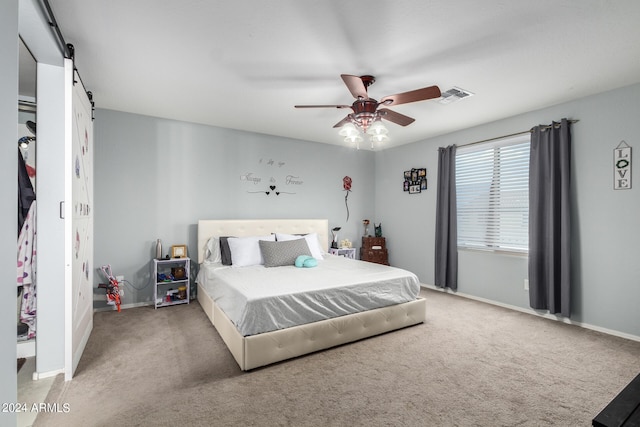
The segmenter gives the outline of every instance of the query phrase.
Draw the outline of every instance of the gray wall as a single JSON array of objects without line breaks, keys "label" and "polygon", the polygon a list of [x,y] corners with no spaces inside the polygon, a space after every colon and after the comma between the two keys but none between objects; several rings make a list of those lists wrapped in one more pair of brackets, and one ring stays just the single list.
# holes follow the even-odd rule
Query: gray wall
[{"label": "gray wall", "polygon": [[[627,87],[420,142],[376,153],[375,210],[377,219],[383,223],[383,230],[388,242],[390,263],[414,271],[423,283],[432,284],[434,275],[434,251],[437,160],[437,147],[452,144],[463,144],[526,130],[538,124],[546,124],[564,117],[581,120],[573,126],[572,136],[574,212],[572,216],[573,250],[572,271],[573,277],[572,320],[593,326],[640,337],[640,196],[639,167],[635,168],[636,177],[633,190],[613,191],[613,150],[623,139],[638,152],[640,146],[640,85]],[[527,258],[469,251],[459,251],[459,292],[500,303],[529,309],[528,292],[524,290],[524,280],[527,276]],[[401,189],[403,171],[414,167],[428,168],[429,191],[418,195],[405,194]],[[455,115],[455,103],[448,107]]]},{"label": "gray wall", "polygon": [[[8,0],[0,2],[0,73],[0,134],[0,167],[3,177],[0,181],[1,193],[5,201],[0,206],[0,234],[2,238],[0,245],[0,281],[5,285],[10,297],[0,299],[0,385],[0,402],[17,402],[16,349],[16,313],[15,286],[17,227],[17,132],[18,114],[17,110],[18,88],[18,0]],[[15,413],[0,412],[0,425],[15,425],[16,421]]]},{"label": "gray wall", "polygon": [[[187,244],[190,257],[195,259],[197,252],[197,220],[202,219],[254,218],[328,218],[330,227],[341,226],[340,238],[347,238],[357,243],[362,235],[361,219],[374,217],[374,156],[372,152],[225,129],[107,110],[97,109],[95,124],[95,267],[110,263],[114,274],[125,276],[132,286],[125,285],[124,304],[139,304],[152,302],[153,292],[150,277],[151,262],[157,237],[162,240],[166,251],[171,244]],[[350,217],[346,220],[345,194],[341,180],[346,174],[353,178],[353,186],[348,198]],[[94,308],[105,307],[103,290],[95,290]],[[304,182],[300,185],[286,185],[286,175],[292,175]],[[241,178],[248,173],[263,179],[257,185]],[[274,185],[281,195],[266,195],[269,185]],[[97,275],[96,283],[104,282],[104,277]]]},{"label": "gray wall", "polygon": [[[141,291],[126,286],[125,305],[151,302],[150,262],[156,237],[161,238],[166,246],[186,243],[195,257],[197,220],[201,218],[270,218],[327,217],[331,226],[344,226],[342,235],[359,245],[364,217],[381,223],[388,242],[391,264],[414,271],[423,283],[432,284],[436,189],[437,147],[452,144],[463,144],[529,129],[533,126],[566,117],[581,120],[573,128],[573,183],[575,206],[573,217],[574,259],[573,321],[640,337],[640,299],[638,250],[640,227],[636,218],[640,205],[637,190],[613,191],[613,150],[622,139],[639,148],[640,84],[423,141],[375,153],[162,119],[100,109],[96,113],[96,195],[95,210],[96,266],[111,263],[115,274],[122,275]],[[528,292],[523,288],[527,272],[527,257],[460,251],[459,292],[528,310]],[[402,173],[413,167],[426,167],[430,188],[417,196],[402,192]],[[350,218],[347,223],[341,177],[349,174],[354,180],[353,192],[349,196]],[[278,189],[297,193],[277,196],[249,192],[266,190],[272,176]],[[302,186],[286,186],[283,181],[286,174],[300,176]],[[256,186],[240,178],[250,172],[264,180]],[[95,291],[95,308],[104,307],[103,293]],[[277,165],[269,166],[267,160],[274,160]]]}]

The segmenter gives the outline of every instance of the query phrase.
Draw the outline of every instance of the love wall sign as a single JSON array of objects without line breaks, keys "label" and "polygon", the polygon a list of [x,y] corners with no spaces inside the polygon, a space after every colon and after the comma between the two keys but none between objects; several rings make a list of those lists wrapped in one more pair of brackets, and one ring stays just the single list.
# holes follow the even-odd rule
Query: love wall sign
[{"label": "love wall sign", "polygon": [[619,145],[614,150],[614,190],[622,190],[631,189],[632,181],[632,163],[631,148],[625,141],[621,141]]}]

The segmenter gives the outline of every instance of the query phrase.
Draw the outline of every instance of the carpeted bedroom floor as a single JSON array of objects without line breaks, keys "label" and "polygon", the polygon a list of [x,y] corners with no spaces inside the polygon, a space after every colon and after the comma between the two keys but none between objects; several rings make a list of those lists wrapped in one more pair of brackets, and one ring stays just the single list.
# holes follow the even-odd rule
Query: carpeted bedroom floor
[{"label": "carpeted bedroom floor", "polygon": [[640,372],[640,342],[631,341],[436,291],[422,290],[428,303],[426,323],[248,372],[242,373],[198,303],[154,310],[148,307],[94,314],[94,329],[73,380],[67,383],[59,374],[46,400],[69,411],[39,414],[34,426],[437,426],[589,426],[593,417]]}]

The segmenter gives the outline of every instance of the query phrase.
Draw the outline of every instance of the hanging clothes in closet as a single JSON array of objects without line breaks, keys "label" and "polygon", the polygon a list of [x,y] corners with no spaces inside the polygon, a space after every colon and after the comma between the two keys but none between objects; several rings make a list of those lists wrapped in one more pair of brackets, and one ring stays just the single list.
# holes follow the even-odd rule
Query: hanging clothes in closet
[{"label": "hanging clothes in closet", "polygon": [[25,219],[30,209],[32,203],[36,197],[29,175],[28,169],[22,153],[18,149],[18,227],[17,231],[20,233]]},{"label": "hanging clothes in closet", "polygon": [[22,153],[18,149],[18,230],[17,253],[17,286],[23,286],[20,313],[20,321],[28,326],[27,339],[35,338],[36,332],[36,227],[36,197]]},{"label": "hanging clothes in closet", "polygon": [[36,201],[34,200],[31,204],[30,208],[24,220],[23,226],[19,235],[18,242],[17,269],[17,282],[18,286],[23,286],[23,293],[20,312],[20,321],[28,326],[27,339],[35,338],[36,332],[36,257]]}]

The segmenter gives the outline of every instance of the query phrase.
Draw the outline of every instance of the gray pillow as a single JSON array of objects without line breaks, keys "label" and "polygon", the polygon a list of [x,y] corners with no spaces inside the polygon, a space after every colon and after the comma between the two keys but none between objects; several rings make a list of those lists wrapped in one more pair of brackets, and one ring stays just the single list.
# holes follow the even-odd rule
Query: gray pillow
[{"label": "gray pillow", "polygon": [[305,239],[295,239],[297,240],[283,241],[259,241],[259,243],[264,262],[265,267],[273,267],[290,265],[293,266],[297,257],[301,255],[306,255],[311,256],[311,252],[307,244]]},{"label": "gray pillow", "polygon": [[230,248],[227,239],[233,236],[225,236],[219,238],[220,244],[221,260],[223,265],[232,265],[232,261]]}]

